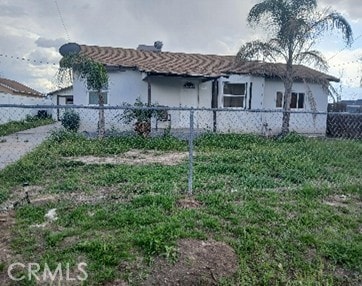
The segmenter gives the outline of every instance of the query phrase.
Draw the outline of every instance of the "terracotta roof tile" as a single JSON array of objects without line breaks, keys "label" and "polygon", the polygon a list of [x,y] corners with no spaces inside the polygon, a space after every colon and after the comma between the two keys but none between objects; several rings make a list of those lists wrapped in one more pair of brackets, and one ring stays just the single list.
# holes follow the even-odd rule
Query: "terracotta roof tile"
[{"label": "terracotta roof tile", "polygon": [[1,86],[11,91],[12,94],[17,94],[30,96],[43,97],[43,95],[39,92],[35,90],[16,81],[4,78],[0,78],[0,86]]},{"label": "terracotta roof tile", "polygon": [[[144,72],[185,76],[217,77],[229,74],[247,74],[267,76],[273,77],[285,71],[285,65],[253,61],[247,62],[236,62],[236,56],[230,56],[193,54],[170,52],[163,52],[143,51],[132,49],[80,45],[81,49],[81,54],[87,56],[108,66],[117,66],[125,68],[134,68]],[[333,81],[340,81],[336,78],[306,67],[298,65],[294,69],[294,79],[303,79],[314,81],[324,80]]]}]

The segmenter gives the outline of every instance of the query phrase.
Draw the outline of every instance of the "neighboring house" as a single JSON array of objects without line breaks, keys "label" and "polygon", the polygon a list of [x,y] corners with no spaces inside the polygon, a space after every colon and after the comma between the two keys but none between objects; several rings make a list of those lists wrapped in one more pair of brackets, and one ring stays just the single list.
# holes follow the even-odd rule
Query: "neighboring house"
[{"label": "neighboring house", "polygon": [[362,113],[362,99],[358,99],[356,100],[342,100],[341,103],[346,106],[346,110],[344,111],[351,113]]},{"label": "neighboring house", "polygon": [[[28,105],[43,105],[49,103],[44,95],[37,91],[16,81],[4,78],[0,78],[0,104]],[[39,109],[33,108],[18,108],[10,107],[6,108],[0,107],[0,124],[2,124],[11,121],[17,121],[25,119],[27,115],[34,116],[38,114]]]},{"label": "neighboring house", "polygon": [[[50,97],[52,105],[72,105],[73,103],[73,86],[67,86],[69,87],[62,88],[49,93],[48,92],[48,97]],[[62,114],[63,114],[65,109],[61,109],[57,108],[59,109],[53,109],[52,114],[53,119],[58,121],[61,120]]]},{"label": "neighboring house", "polygon": [[[133,104],[138,97],[144,102],[150,102],[172,107],[217,108],[223,109],[230,108],[245,112],[226,112],[196,111],[195,116],[195,128],[206,128],[223,132],[246,132],[263,133],[266,128],[272,133],[280,133],[282,121],[282,112],[253,112],[257,110],[282,110],[284,86],[277,74],[285,69],[285,65],[253,61],[249,62],[236,62],[235,56],[228,56],[163,52],[160,47],[153,50],[148,49],[142,50],[142,45],[137,49],[130,49],[81,45],[72,43],[61,46],[60,50],[81,54],[104,64],[108,70],[109,78],[108,90],[104,90],[106,104],[114,106],[125,102]],[[338,79],[307,67],[298,65],[294,67],[295,72],[291,108],[299,113],[291,116],[290,129],[302,133],[325,134],[326,128],[326,114],[316,115],[306,114],[305,111],[327,112],[328,94],[320,82],[338,81]],[[98,101],[96,92],[87,90],[85,82],[76,76],[73,84],[74,104],[79,105],[96,105]],[[189,112],[179,111],[169,111],[171,128],[189,128]],[[98,120],[95,109],[93,115],[82,116],[82,122],[85,129],[97,125],[93,120]],[[115,116],[106,115],[107,128],[117,127],[120,123],[115,120]]]}]

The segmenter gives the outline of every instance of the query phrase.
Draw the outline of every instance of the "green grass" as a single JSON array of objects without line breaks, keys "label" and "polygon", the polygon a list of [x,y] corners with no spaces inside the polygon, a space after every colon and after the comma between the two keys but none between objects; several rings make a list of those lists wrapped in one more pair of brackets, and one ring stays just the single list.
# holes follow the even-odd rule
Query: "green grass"
[{"label": "green grass", "polygon": [[[180,208],[177,202],[187,191],[188,161],[173,166],[154,165],[92,165],[66,160],[66,157],[82,155],[113,156],[134,149],[169,151],[187,151],[187,143],[173,138],[161,139],[143,139],[139,137],[108,138],[91,140],[78,135],[58,133],[22,160],[0,172],[0,199],[4,200],[25,181],[44,188],[43,193],[56,194],[73,194],[81,192],[95,195],[99,189],[113,190],[121,199],[121,203],[111,199],[99,203],[75,205],[72,200],[25,206],[17,209],[13,243],[13,249],[21,255],[25,261],[35,261],[55,267],[58,262],[68,262],[74,267],[79,260],[88,263],[89,285],[95,285],[119,279],[129,281],[131,285],[138,285],[147,274],[154,258],[159,254],[177,262],[176,241],[182,238],[206,239],[211,238],[226,242],[233,247],[239,259],[239,270],[234,277],[220,281],[221,285],[350,285],[357,285],[362,274],[361,202],[362,198],[362,142],[358,141],[307,139],[293,135],[282,140],[273,140],[247,135],[208,135],[197,139],[194,172],[194,196],[201,203],[201,207],[194,209]],[[46,228],[37,228],[30,225],[43,223],[45,213],[52,207],[57,208],[59,219]],[[347,199],[344,205],[332,206],[324,203],[337,195],[344,195]]]},{"label": "green grass", "polygon": [[32,117],[28,116],[27,119],[19,121],[11,121],[7,123],[4,124],[0,124],[0,136],[4,136],[28,129],[33,128],[44,125],[50,124],[54,122],[51,118],[44,118]]}]

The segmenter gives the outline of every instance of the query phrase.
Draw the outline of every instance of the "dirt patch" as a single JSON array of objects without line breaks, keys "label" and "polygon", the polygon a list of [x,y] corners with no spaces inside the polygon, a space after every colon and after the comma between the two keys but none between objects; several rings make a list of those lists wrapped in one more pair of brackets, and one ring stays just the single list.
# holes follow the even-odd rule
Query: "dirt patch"
[{"label": "dirt patch", "polygon": [[343,195],[333,195],[329,196],[323,200],[323,203],[334,207],[354,207],[361,208],[362,206],[362,202],[360,197],[356,196],[349,195],[345,195],[341,194]]},{"label": "dirt patch", "polygon": [[238,262],[237,257],[233,249],[224,243],[211,240],[203,241],[188,239],[182,239],[177,243],[178,251],[178,261],[173,264],[167,261],[163,258],[156,258],[150,275],[142,285],[198,285],[217,285],[219,280],[224,277],[230,277],[235,274],[238,268]]},{"label": "dirt patch", "polygon": [[328,205],[330,206],[339,207],[346,207],[348,204],[348,196],[344,195],[334,195],[326,198],[323,202]]},{"label": "dirt patch", "polygon": [[64,159],[71,161],[81,162],[85,164],[119,164],[136,165],[159,164],[171,166],[179,164],[183,161],[188,157],[188,153],[184,152],[165,152],[150,150],[131,150],[127,152],[117,156],[107,157],[85,156],[79,157],[68,157]]},{"label": "dirt patch", "polygon": [[102,188],[98,188],[91,192],[74,192],[63,194],[60,197],[62,200],[69,201],[73,204],[95,204],[105,202],[128,202],[130,199],[128,195],[123,193],[122,191],[116,188],[108,187],[104,187]]},{"label": "dirt patch", "polygon": [[198,208],[202,206],[202,203],[198,201],[193,197],[192,196],[188,196],[188,197],[183,198],[177,201],[177,205],[182,208],[191,209],[193,209]]},{"label": "dirt patch", "polygon": [[0,240],[0,266],[1,264],[0,273],[0,285],[9,285],[11,281],[10,280],[7,274],[7,269],[12,260],[14,256],[11,250],[11,230],[15,222],[15,214],[12,210],[8,212],[4,212],[0,213],[0,227],[1,231]]},{"label": "dirt patch", "polygon": [[34,205],[41,205],[49,203],[57,202],[60,198],[56,195],[52,194],[46,194],[43,187],[39,186],[28,186],[24,187],[13,188],[10,192],[10,196],[8,200],[0,205],[0,211],[6,211],[14,209],[30,203]]}]

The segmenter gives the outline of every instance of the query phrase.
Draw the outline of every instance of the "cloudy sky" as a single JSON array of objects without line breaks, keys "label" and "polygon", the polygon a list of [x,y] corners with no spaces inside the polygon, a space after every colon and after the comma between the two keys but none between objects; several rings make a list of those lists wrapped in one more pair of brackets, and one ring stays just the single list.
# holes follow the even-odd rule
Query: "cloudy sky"
[{"label": "cloudy sky", "polygon": [[[246,25],[246,17],[251,7],[259,1],[255,0],[101,0],[0,0],[0,76],[19,81],[42,92],[48,92],[58,87],[55,77],[60,56],[57,49],[65,42],[74,42],[83,44],[131,48],[135,48],[140,44],[152,44],[156,40],[160,40],[164,43],[163,50],[170,51],[221,54],[236,54],[242,44],[253,39],[265,37],[265,30],[254,31]],[[319,0],[319,8],[330,7],[342,13],[352,25],[355,41],[351,48],[344,49],[341,37],[328,35],[320,42],[318,47],[329,61],[329,73],[341,78],[341,84],[336,87],[342,91],[343,98],[362,98],[362,89],[360,85],[360,77],[362,73],[362,61],[358,61],[362,56],[362,6],[359,0]]]}]

